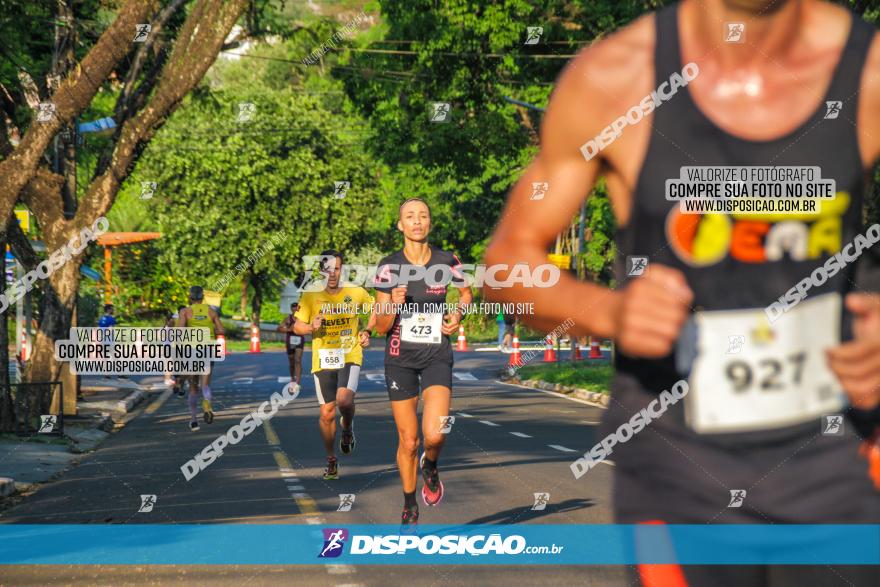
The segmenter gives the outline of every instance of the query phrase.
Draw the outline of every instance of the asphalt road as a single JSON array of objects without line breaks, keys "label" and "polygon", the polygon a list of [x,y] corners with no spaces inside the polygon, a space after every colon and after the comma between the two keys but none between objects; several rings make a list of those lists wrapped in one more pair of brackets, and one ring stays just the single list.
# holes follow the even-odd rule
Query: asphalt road
[{"label": "asphalt road", "polygon": [[[272,418],[188,482],[179,471],[182,464],[284,385],[288,365],[284,353],[232,354],[216,368],[213,382],[215,422],[194,433],[189,430],[185,401],[173,395],[154,393],[142,414],[110,438],[80,464],[0,516],[0,523],[305,524],[398,524],[402,503],[401,488],[394,461],[397,438],[382,377],[382,351],[367,350],[357,397],[357,450],[352,456],[340,455],[340,480],[323,481],[324,454],[317,427],[318,408],[311,376],[304,377],[302,394]],[[421,507],[421,524],[611,524],[611,465],[605,464],[578,481],[571,475],[568,464],[592,445],[602,409],[551,393],[499,383],[495,376],[508,357],[496,352],[457,353],[452,414],[456,416],[439,465],[447,494],[439,508]],[[551,584],[626,585],[624,569],[617,567],[542,567],[452,566],[410,567],[336,565],[296,566],[55,566],[3,567],[2,585],[66,583],[149,585],[170,583],[340,585],[454,584],[517,585]],[[142,493],[157,495],[153,512],[138,512]],[[546,510],[533,511],[534,493],[550,493]],[[340,494],[355,494],[352,510],[339,512]],[[303,359],[308,373],[309,353]]]}]

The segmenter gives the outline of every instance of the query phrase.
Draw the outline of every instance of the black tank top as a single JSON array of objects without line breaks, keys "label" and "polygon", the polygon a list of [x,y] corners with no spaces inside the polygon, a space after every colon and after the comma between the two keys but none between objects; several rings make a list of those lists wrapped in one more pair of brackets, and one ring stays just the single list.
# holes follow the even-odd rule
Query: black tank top
[{"label": "black tank top", "polygon": [[[864,231],[862,218],[865,175],[860,156],[855,126],[862,72],[874,28],[854,16],[847,43],[839,59],[826,94],[809,118],[785,136],[763,142],[734,137],[711,122],[695,104],[686,86],[654,110],[648,149],[636,184],[629,222],[615,234],[618,253],[615,269],[618,283],[624,284],[626,256],[647,256],[650,263],[659,263],[681,270],[694,293],[693,310],[764,309]],[[818,219],[768,222],[727,217],[728,228],[713,231],[712,223],[700,228],[708,216],[683,215],[678,210],[679,204],[665,199],[665,180],[678,178],[682,166],[819,166],[823,178],[835,179],[837,198],[848,198],[848,204],[835,213]],[[617,352],[615,395],[632,388],[657,394],[683,377],[676,365],[675,353],[660,360],[633,358]],[[678,33],[677,4],[656,13],[655,87],[683,68]],[[853,263],[820,286],[811,288],[808,299],[827,292],[845,293],[853,289],[857,268]],[[781,239],[771,231],[782,222],[795,222],[784,229],[807,237],[806,242]],[[826,118],[827,101],[843,102],[837,118]],[[700,250],[699,238],[716,238],[710,256]],[[849,338],[849,326],[843,321],[842,339]],[[858,262],[868,261],[866,254]]]}]

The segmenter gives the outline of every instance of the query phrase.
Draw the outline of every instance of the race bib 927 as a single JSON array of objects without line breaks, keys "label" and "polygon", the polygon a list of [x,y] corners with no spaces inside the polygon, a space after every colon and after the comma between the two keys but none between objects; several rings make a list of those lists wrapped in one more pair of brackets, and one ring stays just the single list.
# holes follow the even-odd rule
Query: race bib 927
[{"label": "race bib 927", "polygon": [[803,301],[771,324],[762,309],[698,312],[694,315],[696,352],[689,378],[690,392],[684,402],[687,424],[699,433],[731,433],[770,429],[802,423],[839,410],[845,405],[845,395],[837,379],[826,365],[825,350],[840,343],[841,299],[840,294],[832,293]]}]

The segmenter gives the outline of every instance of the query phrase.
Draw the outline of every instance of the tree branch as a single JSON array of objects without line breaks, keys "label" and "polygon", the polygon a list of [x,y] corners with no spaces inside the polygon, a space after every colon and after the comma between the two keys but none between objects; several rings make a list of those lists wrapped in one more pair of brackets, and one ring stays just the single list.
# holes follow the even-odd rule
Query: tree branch
[{"label": "tree branch", "polygon": [[80,203],[77,217],[88,222],[108,212],[122,182],[129,175],[143,148],[179,104],[183,97],[196,86],[216,59],[225,38],[245,7],[247,0],[199,0],[182,26],[171,56],[163,69],[158,85],[147,107],[125,123],[111,157],[111,162],[106,170],[92,181],[86,195]]},{"label": "tree branch", "polygon": [[104,33],[71,75],[64,80],[51,98],[56,107],[55,114],[50,121],[32,124],[14,152],[0,163],[0,218],[8,218],[22,190],[36,173],[42,157],[57,132],[68,124],[87,107],[105,79],[126,53],[138,23],[144,22],[147,17],[155,12],[159,0],[128,0],[119,12],[117,18]]}]

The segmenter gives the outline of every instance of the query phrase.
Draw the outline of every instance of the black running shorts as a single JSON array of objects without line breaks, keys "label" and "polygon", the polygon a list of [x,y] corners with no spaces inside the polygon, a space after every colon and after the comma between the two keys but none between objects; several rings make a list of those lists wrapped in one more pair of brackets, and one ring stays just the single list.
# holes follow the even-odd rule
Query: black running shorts
[{"label": "black running shorts", "polygon": [[316,390],[316,394],[319,404],[331,403],[336,401],[337,390],[340,388],[347,388],[356,393],[360,369],[360,365],[353,363],[347,363],[340,369],[325,369],[313,373]]},{"label": "black running shorts", "polygon": [[451,390],[452,386],[452,363],[442,362],[434,362],[422,368],[409,368],[394,364],[385,364],[385,379],[390,401],[404,400],[419,396],[420,390],[433,386],[444,386]]}]

